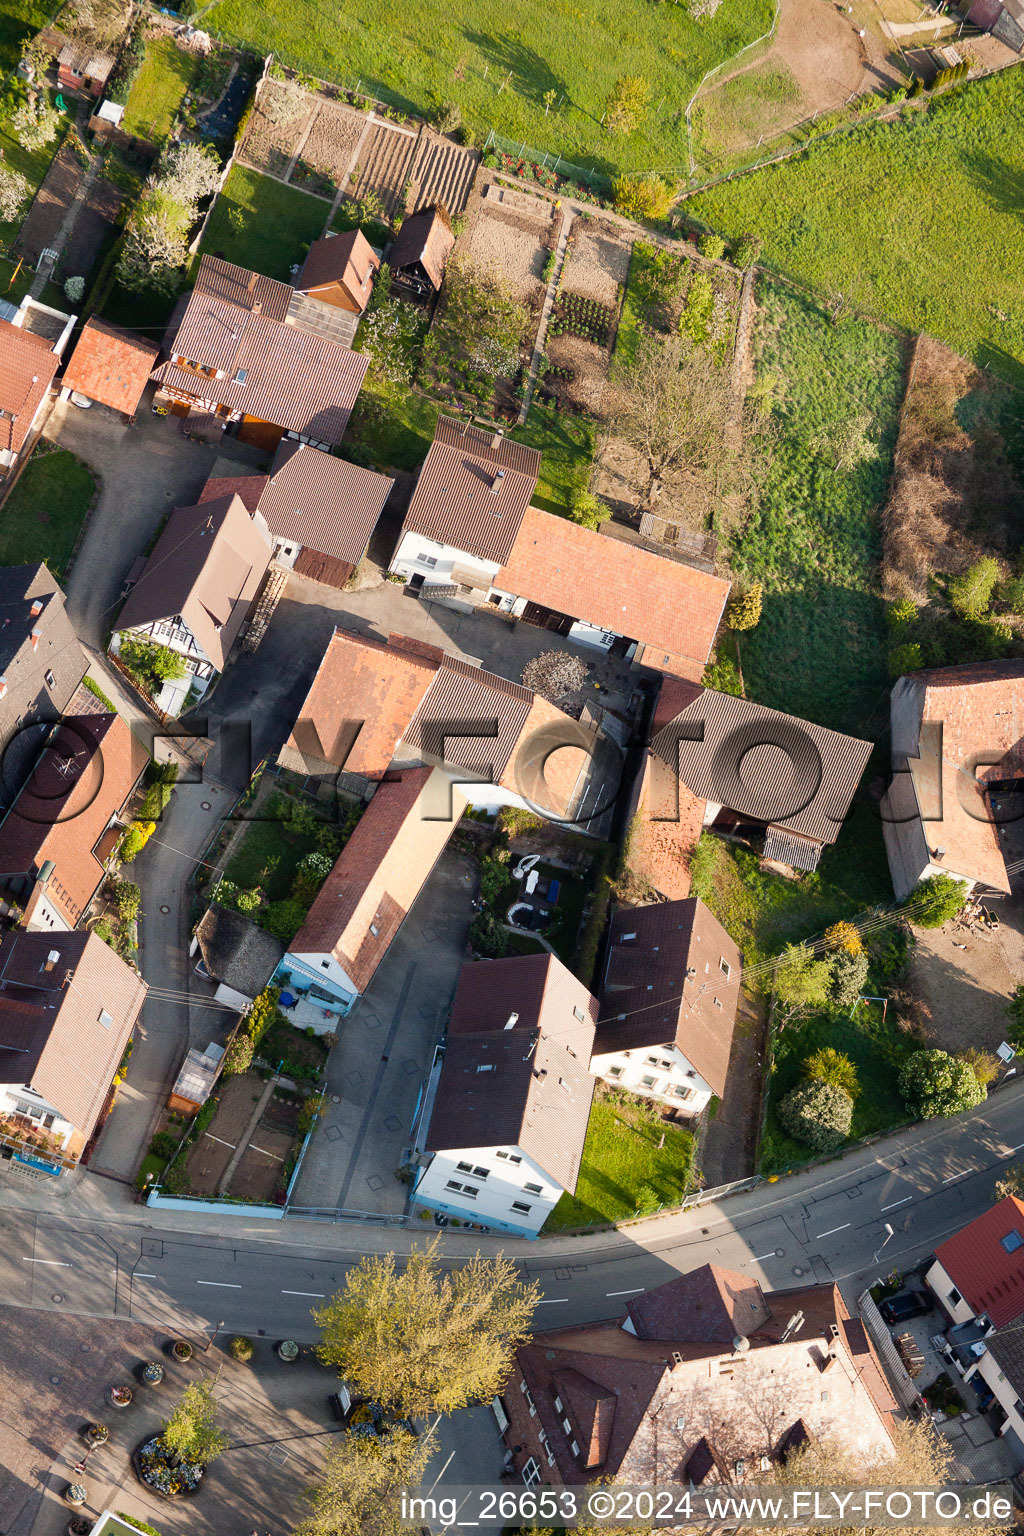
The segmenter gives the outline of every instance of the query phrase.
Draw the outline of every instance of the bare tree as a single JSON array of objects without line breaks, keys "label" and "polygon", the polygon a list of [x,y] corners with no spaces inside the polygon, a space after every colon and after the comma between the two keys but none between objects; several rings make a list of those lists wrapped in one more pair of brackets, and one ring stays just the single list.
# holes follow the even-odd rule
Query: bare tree
[{"label": "bare tree", "polygon": [[581,688],[586,680],[588,673],[586,664],[568,652],[552,650],[541,653],[530,660],[522,672],[522,681],[525,686],[554,703]]}]

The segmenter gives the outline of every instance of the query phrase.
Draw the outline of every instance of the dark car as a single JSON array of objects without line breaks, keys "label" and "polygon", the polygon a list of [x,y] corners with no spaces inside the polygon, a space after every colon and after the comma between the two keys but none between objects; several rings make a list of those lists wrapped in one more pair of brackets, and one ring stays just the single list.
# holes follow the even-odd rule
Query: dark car
[{"label": "dark car", "polygon": [[905,1291],[889,1297],[880,1304],[880,1311],[887,1324],[893,1325],[916,1317],[923,1316],[931,1310],[932,1304],[928,1295],[921,1291]]}]

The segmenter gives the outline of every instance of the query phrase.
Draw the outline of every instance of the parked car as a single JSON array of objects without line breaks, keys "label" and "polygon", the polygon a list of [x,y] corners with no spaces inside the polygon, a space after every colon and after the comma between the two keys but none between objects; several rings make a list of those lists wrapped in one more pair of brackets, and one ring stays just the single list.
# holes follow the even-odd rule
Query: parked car
[{"label": "parked car", "polygon": [[884,1300],[880,1305],[880,1310],[884,1319],[890,1326],[928,1313],[932,1308],[931,1298],[923,1291],[904,1291],[896,1294]]}]

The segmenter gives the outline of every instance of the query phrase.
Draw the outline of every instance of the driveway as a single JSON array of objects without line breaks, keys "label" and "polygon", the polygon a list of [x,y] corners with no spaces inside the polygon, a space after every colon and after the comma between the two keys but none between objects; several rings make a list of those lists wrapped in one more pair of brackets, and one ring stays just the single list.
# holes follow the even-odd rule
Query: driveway
[{"label": "driveway", "polygon": [[307,1152],[292,1203],[298,1206],[401,1214],[409,1190],[393,1176],[409,1143],[419,1098],[432,1062],[435,1043],[443,1031],[466,949],[466,938],[476,886],[473,861],[450,847],[436,866],[367,991],[342,1023],[328,1063],[325,1114]]},{"label": "driveway", "polygon": [[144,551],[163,516],[176,505],[191,505],[197,498],[216,458],[214,449],[181,437],[177,418],[153,416],[146,397],[134,425],[128,425],[120,415],[96,404],[86,412],[65,401],[56,402],[46,435],[88,463],[100,485],[99,498],[67,583],[68,613],[82,641],[101,650],[115,618],[124,581],[135,558]]}]

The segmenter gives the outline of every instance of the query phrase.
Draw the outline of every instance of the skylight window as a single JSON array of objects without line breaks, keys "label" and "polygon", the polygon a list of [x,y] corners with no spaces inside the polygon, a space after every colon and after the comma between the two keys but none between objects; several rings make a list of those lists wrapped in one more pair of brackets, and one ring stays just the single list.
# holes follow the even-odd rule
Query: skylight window
[{"label": "skylight window", "polygon": [[1018,1229],[1014,1228],[1008,1234],[1001,1238],[1001,1244],[1006,1252],[1011,1253],[1016,1251],[1024,1247],[1024,1237]]}]

